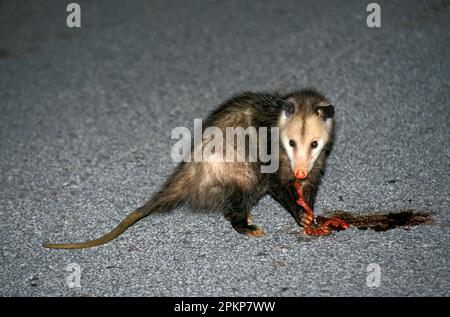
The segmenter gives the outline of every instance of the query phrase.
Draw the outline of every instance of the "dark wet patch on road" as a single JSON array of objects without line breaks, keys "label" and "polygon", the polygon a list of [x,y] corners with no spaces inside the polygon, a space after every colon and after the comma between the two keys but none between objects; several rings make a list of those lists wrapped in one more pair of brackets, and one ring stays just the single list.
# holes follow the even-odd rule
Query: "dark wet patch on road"
[{"label": "dark wet patch on road", "polygon": [[0,48],[0,59],[3,59],[8,58],[12,56],[12,54],[9,50]]},{"label": "dark wet patch on road", "polygon": [[333,212],[332,217],[337,217],[348,223],[351,227],[355,227],[360,230],[364,230],[385,231],[397,228],[409,229],[410,228],[418,225],[429,224],[433,222],[430,213],[418,211],[412,209],[402,210],[383,213],[376,213],[368,215],[359,215],[344,211]]}]

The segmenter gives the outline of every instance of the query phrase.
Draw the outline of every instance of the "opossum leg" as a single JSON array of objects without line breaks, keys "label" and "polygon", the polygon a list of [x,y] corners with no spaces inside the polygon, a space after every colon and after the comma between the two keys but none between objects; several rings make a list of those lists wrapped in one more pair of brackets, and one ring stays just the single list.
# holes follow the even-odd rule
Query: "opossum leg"
[{"label": "opossum leg", "polygon": [[265,232],[260,228],[252,223],[252,216],[250,212],[251,204],[251,199],[245,193],[238,191],[233,192],[235,193],[230,193],[224,204],[224,215],[227,220],[229,220],[235,230],[239,233],[244,234],[249,237],[261,237],[265,235]]},{"label": "opossum leg", "polygon": [[248,225],[252,225],[253,223],[253,216],[250,211],[249,213],[248,211],[247,216],[247,221]]},{"label": "opossum leg", "polygon": [[269,191],[270,196],[275,200],[291,214],[295,220],[298,225],[302,227],[306,227],[310,225],[312,221],[313,221],[302,207],[296,204],[297,197],[292,185],[286,186],[273,186]]},{"label": "opossum leg", "polygon": [[[311,211],[314,211],[314,207],[315,199],[317,192],[317,187],[313,186],[310,184],[306,183],[306,184],[302,186],[302,189],[303,197],[306,203],[309,207]],[[307,227],[311,225],[314,221],[314,216],[307,212],[303,212],[302,219],[303,227]]]},{"label": "opossum leg", "polygon": [[249,213],[242,212],[242,213],[237,212],[227,213],[226,218],[228,218],[231,223],[233,227],[237,232],[245,235],[249,237],[261,237],[265,235],[265,232],[259,227],[251,223],[248,218]]},{"label": "opossum leg", "polygon": [[302,188],[303,196],[306,202],[311,209],[312,210],[314,210],[315,196],[316,198],[317,191],[317,187],[312,185],[308,183],[307,183],[302,186]]}]

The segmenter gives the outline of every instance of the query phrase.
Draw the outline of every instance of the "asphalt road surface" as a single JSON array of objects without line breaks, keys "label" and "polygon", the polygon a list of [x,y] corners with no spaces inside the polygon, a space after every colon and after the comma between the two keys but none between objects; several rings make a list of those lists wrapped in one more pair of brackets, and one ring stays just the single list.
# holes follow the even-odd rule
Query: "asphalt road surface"
[{"label": "asphalt road surface", "polygon": [[[0,6],[0,227],[1,243],[0,296],[109,296],[130,295],[163,296],[207,296],[402,295],[407,296],[450,295],[450,130],[450,59],[450,1],[381,1],[381,28],[368,28],[366,22],[368,1],[78,1],[81,7],[81,28],[66,27],[66,1],[0,1]],[[78,241],[99,236],[113,228],[128,213],[144,203],[176,165],[170,158],[172,129],[178,126],[193,127],[193,118],[201,118],[222,101],[243,90],[299,89],[310,85],[325,93],[336,107],[337,138],[317,200],[316,211],[321,216],[340,210],[359,217],[411,210],[432,215],[432,222],[410,227],[395,227],[385,231],[351,229],[315,239],[304,236],[286,211],[267,196],[253,209],[255,221],[268,233],[264,238],[252,239],[238,235],[221,215],[193,213],[181,208],[169,214],[152,216],[136,224],[117,240],[102,247],[84,250],[48,250],[41,247],[42,242]],[[81,269],[79,286],[76,281],[77,268]]]}]

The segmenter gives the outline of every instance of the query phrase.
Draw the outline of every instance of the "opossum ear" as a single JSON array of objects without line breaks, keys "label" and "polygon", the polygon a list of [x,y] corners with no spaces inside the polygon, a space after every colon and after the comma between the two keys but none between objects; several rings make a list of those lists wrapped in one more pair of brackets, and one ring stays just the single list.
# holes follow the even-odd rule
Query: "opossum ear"
[{"label": "opossum ear", "polygon": [[290,117],[294,112],[295,108],[293,104],[290,102],[283,99],[279,98],[276,102],[281,108],[284,113],[286,117]]},{"label": "opossum ear", "polygon": [[319,117],[323,118],[325,120],[329,118],[333,118],[335,113],[334,108],[332,105],[327,105],[329,106],[321,106],[316,109],[316,111]]}]

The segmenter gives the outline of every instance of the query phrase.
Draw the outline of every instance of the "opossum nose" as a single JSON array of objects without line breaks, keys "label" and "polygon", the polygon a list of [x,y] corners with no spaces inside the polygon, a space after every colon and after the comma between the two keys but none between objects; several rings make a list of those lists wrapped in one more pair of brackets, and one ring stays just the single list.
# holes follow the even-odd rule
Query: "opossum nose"
[{"label": "opossum nose", "polygon": [[307,173],[306,170],[302,169],[295,169],[294,173],[294,177],[298,179],[305,179],[307,177]]}]

